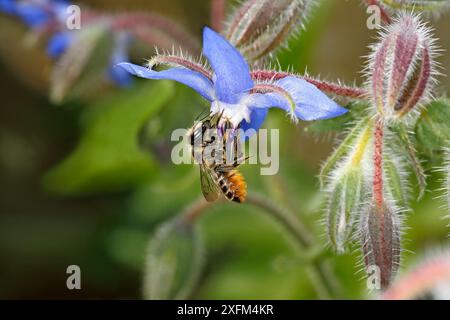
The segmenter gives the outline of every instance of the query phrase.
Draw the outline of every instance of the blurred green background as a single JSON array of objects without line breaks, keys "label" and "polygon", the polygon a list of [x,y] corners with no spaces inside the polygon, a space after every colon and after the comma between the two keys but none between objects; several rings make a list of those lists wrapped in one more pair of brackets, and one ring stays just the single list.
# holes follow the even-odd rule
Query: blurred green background
[{"label": "blurred green background", "polygon": [[[137,82],[132,88],[123,90],[105,87],[93,97],[56,106],[47,99],[51,62],[45,57],[43,46],[27,47],[25,28],[14,19],[1,15],[0,20],[0,266],[0,298],[141,298],[142,273],[147,243],[156,227],[201,196],[198,169],[192,165],[174,165],[170,160],[171,147],[170,134],[176,128],[189,128],[196,116],[208,106],[192,91],[174,83]],[[192,299],[316,299],[317,295],[308,278],[305,267],[295,256],[293,246],[265,214],[248,205],[219,204],[202,216],[201,225],[207,249],[206,266]],[[290,49],[282,51],[278,57],[283,67],[293,66],[296,71],[304,72],[306,65],[311,75],[320,75],[326,79],[361,84],[361,71],[368,45],[373,42],[376,32],[366,29],[366,13],[359,1],[325,0],[307,24],[307,30],[291,42]],[[271,111],[266,127],[280,128],[281,149],[280,172],[275,176],[260,176],[258,166],[248,165],[242,168],[251,192],[257,191],[290,208],[303,218],[316,235],[318,247],[325,244],[325,231],[321,223],[323,215],[316,177],[319,167],[333,148],[333,134],[318,135],[306,132],[306,122],[294,127],[281,112]],[[420,203],[413,203],[414,211],[406,217],[404,268],[427,250],[448,245],[446,223],[443,219],[447,212],[438,198],[440,173],[430,172],[429,191]],[[105,11],[147,10],[173,17],[200,39],[202,25],[209,24],[209,0],[128,0],[93,0],[76,2]],[[340,285],[342,298],[365,298],[365,283],[357,265],[360,259],[356,244],[354,253],[328,258]],[[440,46],[446,51],[438,60],[446,69],[450,68],[449,14],[434,22]],[[82,272],[82,290],[66,290],[66,267],[73,264],[80,265]],[[450,92],[450,78],[441,76],[438,93]],[[133,56],[138,64],[148,57]]]}]

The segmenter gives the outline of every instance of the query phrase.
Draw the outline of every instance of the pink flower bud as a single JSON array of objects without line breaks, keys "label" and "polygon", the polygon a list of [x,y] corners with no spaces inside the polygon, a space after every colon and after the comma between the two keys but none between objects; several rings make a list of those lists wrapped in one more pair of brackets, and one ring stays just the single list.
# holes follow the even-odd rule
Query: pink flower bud
[{"label": "pink flower bud", "polygon": [[229,22],[225,33],[230,42],[235,46],[250,60],[257,60],[267,55],[276,49],[280,47],[304,20],[308,12],[312,2],[311,0],[247,0],[237,9]]},{"label": "pink flower bud", "polygon": [[436,74],[434,59],[435,53],[434,40],[431,36],[431,30],[421,22],[417,16],[403,14],[381,34],[380,42],[373,47],[373,53],[370,58],[370,63],[368,68],[369,86],[373,104],[377,111],[387,119],[401,118],[419,105],[427,101],[434,83],[433,75]]},{"label": "pink flower bud", "polygon": [[377,270],[378,281],[380,285],[380,289],[386,289],[389,285],[398,269],[400,257],[400,236],[399,225],[400,223],[397,210],[387,203],[383,203],[381,207],[375,204],[370,205],[363,214],[361,221],[362,248],[364,256],[364,262],[367,270]]}]

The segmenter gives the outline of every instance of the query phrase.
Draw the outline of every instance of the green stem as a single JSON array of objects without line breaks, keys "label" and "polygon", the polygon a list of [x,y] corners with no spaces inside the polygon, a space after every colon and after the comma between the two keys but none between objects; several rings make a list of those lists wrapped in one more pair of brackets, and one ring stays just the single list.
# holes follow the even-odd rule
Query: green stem
[{"label": "green stem", "polygon": [[207,210],[212,207],[213,203],[214,202],[208,202],[202,197],[195,201],[190,205],[181,213],[181,217],[188,223],[191,224],[195,223],[200,216]]},{"label": "green stem", "polygon": [[314,282],[316,290],[318,293],[321,299],[326,300],[338,297],[337,290],[337,284],[333,275],[331,271],[328,263],[324,261],[314,261],[311,266],[309,271],[312,278]]},{"label": "green stem", "polygon": [[[270,202],[267,198],[257,194],[250,194],[247,198],[247,203],[248,203],[264,210],[269,213],[282,225],[283,225],[297,243],[299,248],[304,251],[310,251],[314,242],[312,236],[298,216],[287,210],[281,208]],[[338,295],[336,282],[326,262],[322,261],[323,255],[318,254],[312,257],[309,271],[314,283],[317,292],[322,299],[336,298]]]},{"label": "green stem", "polygon": [[[245,202],[267,212],[286,229],[301,251],[309,254],[313,249],[314,240],[312,236],[298,216],[287,210],[276,205],[261,195],[257,194],[249,194]],[[329,267],[323,259],[326,256],[320,253],[314,252],[308,256],[309,263],[308,270],[310,274],[317,292],[322,299],[336,298],[338,295],[336,281],[329,269]],[[181,215],[190,224],[195,223],[207,210],[213,206],[214,202],[207,202],[202,198],[192,203]]]},{"label": "green stem", "polygon": [[302,248],[306,248],[311,246],[312,241],[312,237],[302,222],[296,216],[292,214],[288,211],[277,206],[266,198],[260,195],[256,194],[249,194],[246,200],[247,203],[253,205],[262,209],[272,214],[272,216],[286,228],[296,241],[300,244]]}]

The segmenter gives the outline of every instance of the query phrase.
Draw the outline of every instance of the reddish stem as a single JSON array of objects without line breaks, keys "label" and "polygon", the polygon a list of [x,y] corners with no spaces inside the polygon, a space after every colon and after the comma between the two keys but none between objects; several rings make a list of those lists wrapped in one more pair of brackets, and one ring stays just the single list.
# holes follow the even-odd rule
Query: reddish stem
[{"label": "reddish stem", "polygon": [[222,32],[225,18],[226,6],[226,0],[212,0],[211,7],[211,24],[214,30],[218,32]]},{"label": "reddish stem", "polygon": [[256,70],[251,72],[251,75],[254,80],[278,80],[290,76],[297,77],[309,82],[314,85],[320,90],[326,92],[335,94],[341,96],[358,99],[363,99],[368,95],[364,89],[340,85],[316,79],[287,72],[282,72],[267,70]]},{"label": "reddish stem", "polygon": [[263,83],[265,84],[258,84],[253,87],[250,92],[253,93],[267,93],[276,92],[282,94],[291,95],[286,90],[279,86],[271,84],[267,84]]},{"label": "reddish stem", "polygon": [[[383,197],[383,147],[384,125],[383,121],[380,117],[376,120],[376,124],[374,136],[374,170],[373,187],[374,199],[377,206],[381,210],[384,202]],[[382,213],[382,210],[378,211]]]},{"label": "reddish stem", "polygon": [[191,35],[185,31],[182,27],[177,25],[174,21],[157,15],[146,13],[135,12],[131,13],[120,14],[116,16],[113,23],[113,27],[117,29],[124,29],[142,27],[146,26],[155,28],[170,35],[180,43],[184,44],[192,51],[198,50],[198,45]]},{"label": "reddish stem", "polygon": [[295,103],[292,97],[288,91],[281,87],[273,84],[262,83],[264,84],[259,84],[255,85],[253,89],[249,92],[254,93],[278,93],[288,101],[291,107],[292,116],[293,115],[295,111]]},{"label": "reddish stem", "polygon": [[172,56],[174,55],[167,56],[162,55],[154,57],[154,60],[156,64],[168,64],[181,66],[190,70],[195,71],[203,75],[211,81],[212,81],[212,76],[211,72],[201,65],[190,60],[177,56]]},{"label": "reddish stem", "polygon": [[201,197],[189,206],[181,215],[184,220],[188,223],[190,224],[194,224],[203,214],[203,213],[213,206],[214,202],[208,202],[202,197]]}]

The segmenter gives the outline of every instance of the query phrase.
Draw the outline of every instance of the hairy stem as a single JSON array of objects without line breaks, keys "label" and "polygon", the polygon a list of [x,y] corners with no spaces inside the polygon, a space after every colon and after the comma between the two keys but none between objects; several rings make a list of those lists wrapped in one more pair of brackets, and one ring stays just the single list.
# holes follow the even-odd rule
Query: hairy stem
[{"label": "hairy stem", "polygon": [[212,72],[202,65],[190,59],[185,58],[174,54],[158,54],[151,58],[148,62],[147,66],[152,69],[154,66],[163,64],[175,67],[182,67],[200,73],[211,81],[212,81]]},{"label": "hairy stem", "polygon": [[[247,198],[247,202],[271,214],[293,237],[299,245],[300,249],[307,250],[311,248],[313,244],[313,240],[312,236],[300,219],[295,215],[289,211],[282,209],[270,202],[267,198],[257,194],[250,194]],[[309,271],[316,289],[321,298],[325,299],[336,298],[336,282],[327,264],[319,259],[313,259],[309,267]]]},{"label": "hairy stem", "polygon": [[246,202],[263,210],[271,213],[273,217],[285,227],[299,244],[304,248],[309,247],[312,242],[312,237],[304,225],[299,219],[299,218],[290,212],[280,208],[271,202],[265,197],[255,194],[250,194],[247,198]]},{"label": "hairy stem", "polygon": [[182,212],[181,215],[185,221],[191,224],[195,223],[199,217],[213,205],[213,202],[208,202],[202,197],[195,201]]},{"label": "hairy stem", "polygon": [[259,80],[263,81],[272,80],[278,80],[287,77],[291,76],[300,78],[316,86],[320,90],[329,93],[335,94],[339,96],[356,99],[364,99],[368,96],[365,90],[361,88],[346,86],[313,78],[311,77],[288,72],[275,71],[269,70],[256,70],[251,72],[251,75],[254,80]]},{"label": "hairy stem", "polygon": [[[312,247],[314,242],[311,234],[307,229],[298,216],[288,211],[277,206],[262,195],[255,194],[251,194],[247,197],[246,202],[271,214],[289,233],[298,245],[301,250],[306,251]],[[336,289],[336,282],[327,264],[321,260],[321,256],[311,260],[311,264],[308,268],[317,291],[321,298],[326,299],[332,298],[337,296]],[[195,223],[207,210],[213,206],[214,202],[207,202],[202,198],[192,204],[182,213],[182,217],[189,223]]]},{"label": "hairy stem", "polygon": [[373,191],[375,203],[380,210],[383,206],[384,201],[383,196],[383,146],[384,126],[383,119],[377,118],[376,123],[374,137],[374,143],[375,141],[374,150],[374,168],[373,187]]},{"label": "hairy stem", "polygon": [[336,281],[328,263],[321,261],[314,261],[310,269],[310,274],[315,284],[316,289],[322,299],[328,299],[337,298],[337,296],[332,292],[336,292],[336,288],[337,286]]}]

